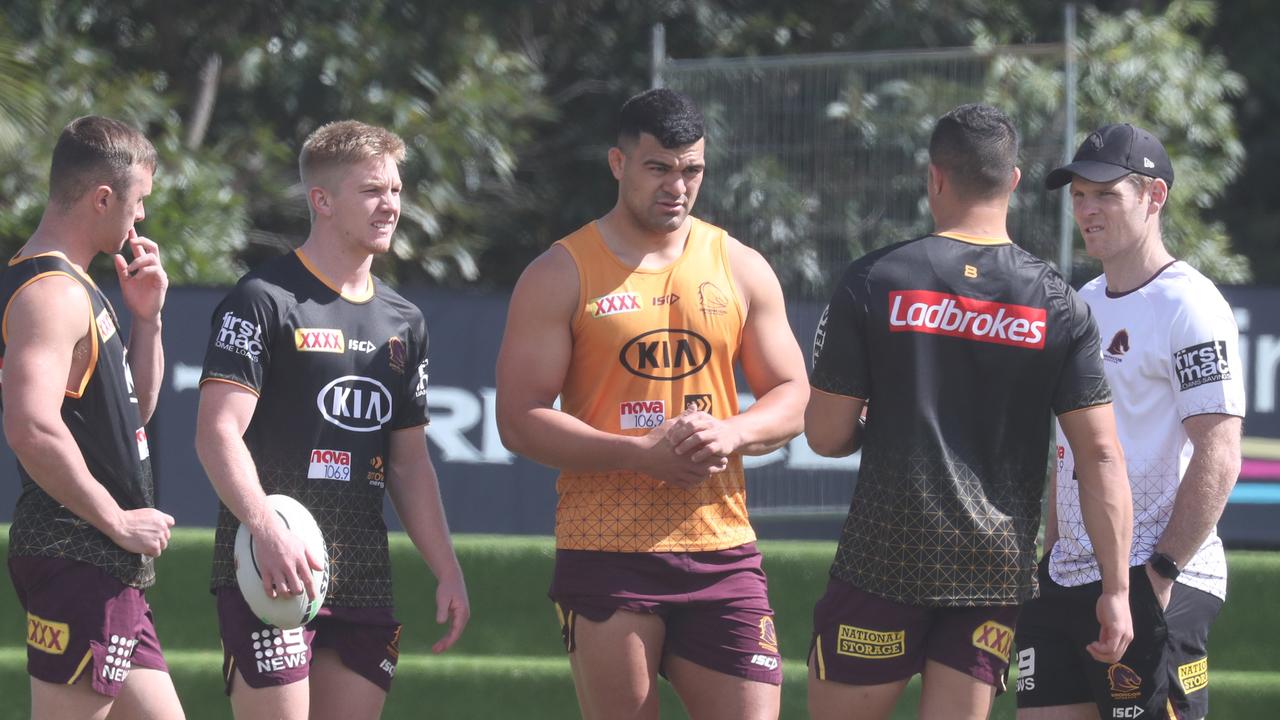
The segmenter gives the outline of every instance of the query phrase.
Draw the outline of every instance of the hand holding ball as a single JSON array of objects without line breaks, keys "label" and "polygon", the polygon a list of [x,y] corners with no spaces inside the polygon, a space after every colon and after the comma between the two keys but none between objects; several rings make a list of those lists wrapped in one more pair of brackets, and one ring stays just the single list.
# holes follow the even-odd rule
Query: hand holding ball
[{"label": "hand holding ball", "polygon": [[254,538],[245,525],[241,524],[237,531],[234,550],[237,582],[240,590],[250,608],[263,622],[282,629],[296,628],[310,622],[320,610],[326,595],[329,578],[329,562],[323,537],[317,524],[308,509],[292,497],[277,494],[267,496],[268,502],[277,515],[282,525],[299,538],[314,557],[321,559],[323,570],[310,570],[317,593],[316,597],[308,597],[306,593],[295,594],[281,593],[273,598],[266,592],[259,567]]}]

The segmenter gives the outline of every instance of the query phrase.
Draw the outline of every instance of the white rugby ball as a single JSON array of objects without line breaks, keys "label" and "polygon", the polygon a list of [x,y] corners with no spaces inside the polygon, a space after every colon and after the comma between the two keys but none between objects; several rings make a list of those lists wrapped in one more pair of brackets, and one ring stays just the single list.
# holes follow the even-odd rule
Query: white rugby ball
[{"label": "white rugby ball", "polygon": [[267,495],[267,500],[284,525],[301,539],[314,556],[320,559],[324,569],[311,572],[317,592],[316,598],[308,598],[305,592],[297,595],[281,592],[274,598],[269,596],[263,586],[263,581],[259,573],[253,537],[244,524],[240,525],[236,534],[234,553],[238,586],[251,610],[265,623],[283,629],[292,629],[309,623],[320,610],[326,595],[329,582],[329,561],[322,533],[310,512],[294,498],[279,494]]}]

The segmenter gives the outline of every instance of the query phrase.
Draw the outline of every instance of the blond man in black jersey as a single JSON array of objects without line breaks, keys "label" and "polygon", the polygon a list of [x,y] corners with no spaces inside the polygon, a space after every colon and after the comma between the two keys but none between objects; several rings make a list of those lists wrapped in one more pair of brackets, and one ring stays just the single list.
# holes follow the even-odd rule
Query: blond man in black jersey
[{"label": "blond man in black jersey", "polygon": [[[433,649],[442,653],[458,639],[470,614],[463,576],[453,550],[426,439],[428,378],[426,323],[420,310],[370,273],[373,256],[387,252],[400,215],[402,140],[388,130],[351,120],[322,125],[305,142],[299,162],[313,224],[303,246],[246,274],[215,311],[202,380],[196,449],[222,501],[215,540],[212,586],[217,598],[226,687],[236,718],[370,718],[379,716],[398,661],[400,625],[393,615],[388,540],[381,510],[388,494],[408,534],[438,579],[436,621],[451,623]],[[267,508],[266,494],[289,494],[311,510],[325,538],[332,578],[320,615],[305,627],[287,630],[265,626],[249,610],[235,585],[232,547],[237,526],[245,523],[254,537],[266,591],[315,594],[308,568],[317,562]]]}]

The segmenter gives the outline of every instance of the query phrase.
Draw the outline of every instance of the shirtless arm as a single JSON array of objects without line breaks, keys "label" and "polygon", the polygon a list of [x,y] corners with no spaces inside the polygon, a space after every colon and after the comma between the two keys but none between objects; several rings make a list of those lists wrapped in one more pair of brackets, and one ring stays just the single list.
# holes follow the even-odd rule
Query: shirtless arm
[{"label": "shirtless arm", "polygon": [[513,290],[504,336],[497,363],[497,416],[499,430],[506,448],[540,463],[559,469],[586,472],[633,470],[660,480],[682,484],[699,482],[725,465],[723,457],[697,462],[675,455],[666,439],[671,421],[644,436],[636,437],[600,431],[571,415],[553,407],[564,385],[572,354],[571,322],[578,302],[579,284],[575,265],[566,250],[554,246],[530,264]]},{"label": "shirtless arm", "polygon": [[738,453],[753,455],[766,454],[784,445],[803,430],[805,406],[809,399],[809,389],[803,356],[788,323],[781,287],[772,269],[759,253],[735,240],[727,239],[733,275],[744,303],[745,320],[739,356],[746,382],[757,399],[747,410],[733,417],[720,420],[706,413],[688,413],[680,417],[669,433],[679,454],[688,454],[696,461]]},{"label": "shirtless arm", "polygon": [[468,622],[470,610],[463,574],[454,551],[440,494],[437,475],[427,450],[424,427],[419,426],[395,431],[391,435],[387,483],[387,491],[406,532],[438,581],[436,596],[436,623],[451,622],[446,634],[432,646],[435,653],[442,653],[456,642]]},{"label": "shirtless arm", "polygon": [[12,450],[35,481],[47,494],[128,551],[157,557],[167,545],[174,518],[156,509],[123,510],[107,490],[90,473],[80,449],[60,413],[72,368],[76,344],[88,340],[92,315],[90,301],[84,289],[72,278],[54,275],[33,283],[13,296],[5,317],[6,348],[3,380],[4,432]]},{"label": "shirtless arm", "polygon": [[862,398],[834,394],[812,388],[804,416],[805,438],[815,453],[827,457],[845,457],[859,450],[862,444],[863,424],[862,420],[868,403]]},{"label": "shirtless arm", "polygon": [[[1185,567],[1195,555],[1218,521],[1239,475],[1241,464],[1241,445],[1242,419],[1236,416],[1215,413],[1190,416],[1183,423],[1193,447],[1193,452],[1177,492],[1169,521],[1155,548],[1171,556],[1180,567]],[[1166,607],[1171,595],[1173,581],[1158,575],[1147,565],[1147,571],[1162,605]]]},{"label": "shirtless arm", "polygon": [[1086,648],[1099,662],[1117,662],[1134,636],[1128,600],[1129,580],[1129,552],[1131,547],[1133,515],[1131,494],[1123,453],[1116,434],[1114,413],[1110,404],[1083,408],[1058,417],[1076,460],[1081,509],[1086,529],[1102,574],[1102,592],[1097,604],[1100,638]]},{"label": "shirtless arm", "polygon": [[258,396],[246,388],[229,382],[211,380],[202,384],[197,419],[195,446],[197,454],[221,501],[249,529],[255,540],[255,550],[264,587],[269,597],[275,597],[278,590],[298,594],[304,591],[312,598],[317,595],[309,568],[323,569],[319,559],[313,557],[300,538],[286,529],[271,509],[259,480],[255,464],[242,437],[257,407]]}]

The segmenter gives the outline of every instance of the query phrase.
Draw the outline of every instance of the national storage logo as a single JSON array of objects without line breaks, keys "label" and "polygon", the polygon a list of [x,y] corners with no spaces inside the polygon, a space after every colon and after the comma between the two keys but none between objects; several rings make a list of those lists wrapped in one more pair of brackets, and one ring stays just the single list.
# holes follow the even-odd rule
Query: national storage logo
[{"label": "national storage logo", "polygon": [[619,353],[619,361],[629,373],[651,380],[670,381],[693,375],[703,369],[710,360],[712,352],[710,343],[702,336],[692,331],[679,329],[665,328],[647,332],[633,338],[625,343]]},{"label": "national storage logo", "polygon": [[905,631],[877,631],[841,624],[838,629],[837,654],[868,659],[881,659],[902,656],[905,652]]}]

